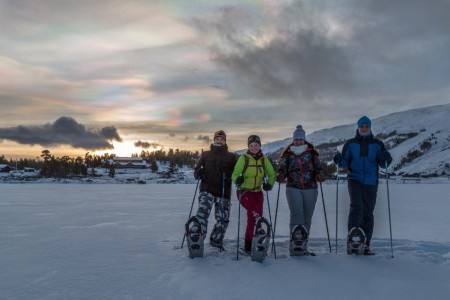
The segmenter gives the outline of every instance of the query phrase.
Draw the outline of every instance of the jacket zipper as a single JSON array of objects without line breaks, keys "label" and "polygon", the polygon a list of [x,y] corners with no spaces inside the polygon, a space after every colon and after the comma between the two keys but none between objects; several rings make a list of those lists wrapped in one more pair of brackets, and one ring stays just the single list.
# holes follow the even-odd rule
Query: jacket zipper
[{"label": "jacket zipper", "polygon": [[298,162],[299,161],[300,172],[301,176],[300,185],[301,183],[301,188],[304,189],[304,180],[303,171],[302,160],[299,156]]}]

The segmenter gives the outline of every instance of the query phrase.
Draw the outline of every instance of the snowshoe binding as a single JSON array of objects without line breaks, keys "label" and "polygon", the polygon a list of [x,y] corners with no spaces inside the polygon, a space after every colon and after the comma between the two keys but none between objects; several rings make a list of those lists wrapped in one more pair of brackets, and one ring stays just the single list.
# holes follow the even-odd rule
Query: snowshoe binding
[{"label": "snowshoe binding", "polygon": [[352,255],[352,254],[356,255],[360,255],[364,254],[364,250],[366,249],[366,236],[363,230],[359,227],[353,227],[349,232],[347,240],[347,254]]},{"label": "snowshoe binding", "polygon": [[267,251],[268,249],[271,236],[270,231],[271,233],[271,225],[265,217],[261,217],[256,220],[254,227],[254,231],[251,248],[251,260],[253,261],[262,262],[267,255]]},{"label": "snowshoe binding", "polygon": [[307,249],[308,238],[309,234],[307,230],[304,225],[296,225],[293,229],[291,233],[290,248],[290,255],[293,256],[305,256],[310,255],[310,254]]},{"label": "snowshoe binding", "polygon": [[201,226],[199,220],[194,216],[189,218],[185,225],[185,235],[187,239],[187,244],[190,258],[199,257],[203,257],[204,249],[204,234]]}]

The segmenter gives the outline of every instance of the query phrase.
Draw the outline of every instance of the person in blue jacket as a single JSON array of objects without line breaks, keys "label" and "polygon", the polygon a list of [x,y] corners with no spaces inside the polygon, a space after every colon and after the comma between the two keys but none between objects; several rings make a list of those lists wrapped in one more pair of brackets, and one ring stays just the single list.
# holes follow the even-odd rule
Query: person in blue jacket
[{"label": "person in blue jacket", "polygon": [[374,225],[374,217],[373,213],[375,208],[379,178],[378,179],[379,168],[385,168],[389,166],[392,161],[392,157],[385,147],[384,143],[373,136],[371,129],[371,121],[367,116],[363,116],[358,120],[357,125],[356,136],[345,143],[341,153],[337,152],[333,159],[338,166],[348,169],[348,188],[350,199],[350,208],[348,220],[348,230],[354,227],[360,227],[366,233],[366,246],[363,253],[365,255],[373,255],[370,246]]}]

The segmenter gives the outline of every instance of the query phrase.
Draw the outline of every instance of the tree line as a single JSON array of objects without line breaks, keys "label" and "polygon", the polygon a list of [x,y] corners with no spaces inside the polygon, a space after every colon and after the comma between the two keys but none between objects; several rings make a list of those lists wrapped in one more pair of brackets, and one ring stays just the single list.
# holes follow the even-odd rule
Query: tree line
[{"label": "tree line", "polygon": [[[22,170],[26,167],[34,168],[40,171],[40,176],[44,177],[63,178],[67,178],[81,176],[95,175],[95,168],[101,167],[110,169],[110,175],[114,176],[115,165],[111,163],[117,155],[108,153],[98,155],[87,152],[84,157],[80,156],[75,157],[63,156],[59,157],[54,155],[48,150],[43,150],[40,155],[35,159],[26,158],[12,159],[6,159],[4,155],[0,155],[0,164],[5,164],[14,170]],[[176,172],[177,169],[185,166],[193,168],[200,155],[198,151],[193,152],[184,150],[174,149],[169,149],[168,151],[162,150],[158,150],[153,152],[143,151],[140,153],[133,153],[130,157],[140,157],[149,164],[152,172],[158,172],[158,164],[169,164],[169,170],[171,173]]]},{"label": "tree line", "polygon": [[[95,168],[107,168],[111,177],[115,176],[115,166],[111,163],[116,156],[114,153],[107,153],[100,155],[96,155],[89,152],[85,153],[84,157],[79,156],[75,157],[64,156],[58,157],[54,155],[48,150],[42,150],[40,158],[32,159],[25,158],[15,159],[6,159],[4,155],[0,156],[0,164],[4,164],[8,165],[13,169],[22,170],[26,167],[34,168],[40,171],[40,176],[44,177],[63,178],[68,178],[80,176],[95,176]],[[141,158],[149,164],[151,172],[155,173],[159,172],[159,165],[164,164],[168,165],[165,176],[169,177],[177,172],[178,169],[184,167],[193,168],[200,155],[199,151],[193,151],[174,149],[169,148],[167,152],[163,149],[150,152],[143,150],[139,153],[133,153],[130,157],[137,157]],[[334,164],[329,165],[322,163],[325,179],[330,179],[335,178],[336,169]],[[276,170],[277,168],[277,160],[268,157]]]}]

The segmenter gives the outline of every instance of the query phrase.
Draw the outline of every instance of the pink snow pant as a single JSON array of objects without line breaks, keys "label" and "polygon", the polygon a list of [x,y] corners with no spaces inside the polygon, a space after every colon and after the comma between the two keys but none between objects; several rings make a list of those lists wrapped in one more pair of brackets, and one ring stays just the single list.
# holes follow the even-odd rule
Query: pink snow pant
[{"label": "pink snow pant", "polygon": [[253,232],[255,223],[257,218],[261,217],[263,214],[263,206],[264,196],[262,191],[257,192],[245,191],[239,191],[238,189],[237,194],[239,200],[239,193],[241,193],[240,204],[246,209],[247,213],[247,224],[245,236],[245,240],[251,243],[253,236]]}]

